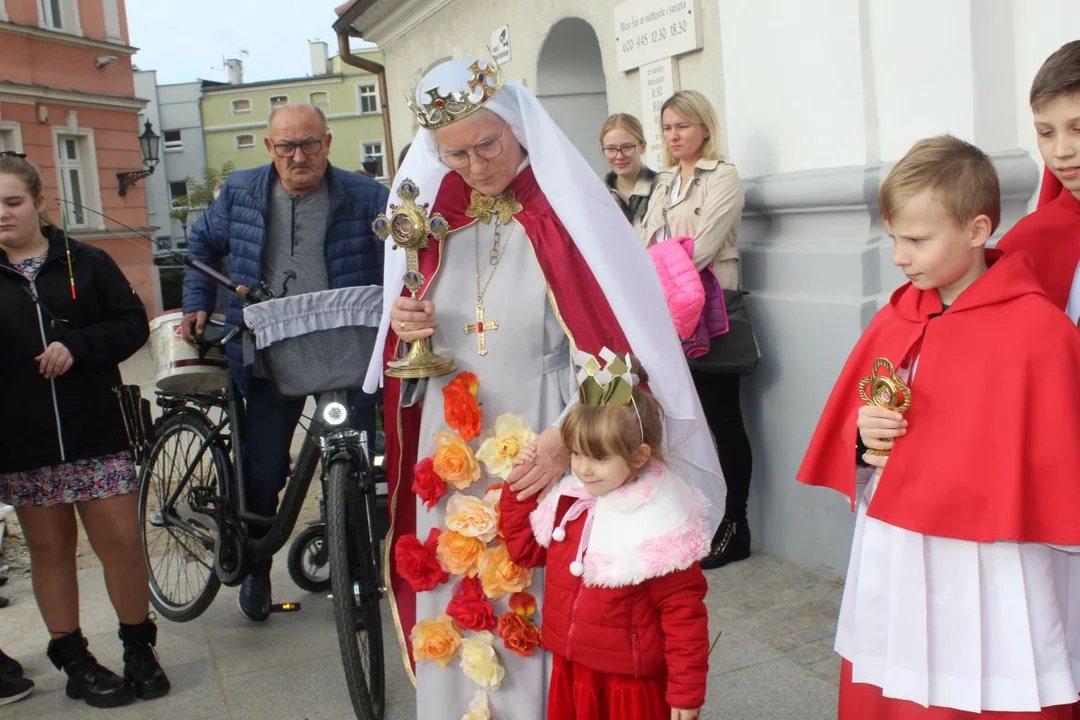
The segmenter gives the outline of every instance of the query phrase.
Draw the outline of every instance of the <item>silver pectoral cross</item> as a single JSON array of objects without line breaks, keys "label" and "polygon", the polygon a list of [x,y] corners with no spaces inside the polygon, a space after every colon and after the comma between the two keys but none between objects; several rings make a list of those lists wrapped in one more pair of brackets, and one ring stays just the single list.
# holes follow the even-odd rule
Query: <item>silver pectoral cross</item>
[{"label": "silver pectoral cross", "polygon": [[485,312],[483,304],[476,305],[476,323],[464,325],[463,330],[465,335],[477,334],[478,346],[478,355],[482,356],[486,356],[488,352],[486,341],[486,331],[491,330],[497,330],[499,326],[498,320],[485,320]]}]

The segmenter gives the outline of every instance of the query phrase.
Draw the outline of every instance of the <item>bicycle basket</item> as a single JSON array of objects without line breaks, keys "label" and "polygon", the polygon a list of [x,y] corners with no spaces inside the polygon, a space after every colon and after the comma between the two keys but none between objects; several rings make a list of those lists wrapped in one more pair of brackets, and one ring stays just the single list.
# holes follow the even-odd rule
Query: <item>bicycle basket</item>
[{"label": "bicycle basket", "polygon": [[378,286],[344,288],[273,299],[244,308],[244,322],[254,335],[256,351],[256,368],[279,396],[297,398],[324,392],[361,389],[376,342],[382,311],[383,288]]}]

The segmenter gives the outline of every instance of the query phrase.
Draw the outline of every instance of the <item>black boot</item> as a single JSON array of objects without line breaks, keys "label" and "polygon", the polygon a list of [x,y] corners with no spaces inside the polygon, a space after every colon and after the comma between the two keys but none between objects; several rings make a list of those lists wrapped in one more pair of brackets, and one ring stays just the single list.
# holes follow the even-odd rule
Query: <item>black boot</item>
[{"label": "black boot", "polygon": [[154,648],[156,646],[157,628],[153,621],[149,618],[139,625],[120,624],[119,636],[124,646],[124,679],[137,698],[147,700],[162,697],[170,691],[171,685],[160,664]]},{"label": "black boot", "polygon": [[23,672],[22,666],[14,659],[0,651],[0,677],[9,676],[22,676]]},{"label": "black boot", "polygon": [[710,552],[701,562],[702,569],[713,569],[722,567],[732,562],[747,559],[750,555],[751,536],[748,525],[745,519],[735,520],[725,518],[714,536]]},{"label": "black boot", "polygon": [[88,643],[79,629],[67,635],[50,641],[47,651],[47,656],[56,667],[65,671],[68,676],[66,692],[70,699],[83,699],[89,706],[99,708],[112,708],[130,704],[134,699],[132,692],[121,678],[99,664],[88,648]]}]

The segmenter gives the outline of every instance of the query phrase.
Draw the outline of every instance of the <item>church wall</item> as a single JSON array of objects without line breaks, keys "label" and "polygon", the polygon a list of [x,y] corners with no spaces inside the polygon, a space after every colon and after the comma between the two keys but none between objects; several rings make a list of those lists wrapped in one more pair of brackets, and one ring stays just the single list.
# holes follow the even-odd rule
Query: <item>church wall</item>
[{"label": "church wall", "polygon": [[[1080,16],[1073,0],[994,0],[911,0],[905,4],[866,0],[816,0],[811,4],[782,0],[699,0],[705,48],[675,60],[680,88],[703,90],[720,112],[723,146],[743,178],[748,200],[739,239],[748,305],[762,346],[763,362],[743,383],[743,404],[755,453],[750,512],[755,548],[842,575],[846,568],[853,518],[846,500],[831,491],[803,487],[793,480],[818,416],[845,357],[875,312],[904,278],[891,264],[891,247],[876,208],[876,193],[890,166],[920,137],[947,132],[977,143],[993,156],[1005,197],[1000,235],[1028,210],[1041,172],[1026,98],[1032,76],[1045,57],[1064,42],[1080,37]],[[472,0],[452,3],[399,39],[386,42],[374,32],[368,38],[384,45],[391,91],[413,88],[422,70],[458,49],[472,52],[487,45],[495,28],[509,25],[512,59],[504,66],[509,76],[536,90],[537,62],[548,31],[562,18],[572,16],[587,20],[599,36],[609,112],[642,113],[638,72],[619,73],[615,58],[613,1],[552,0],[545,3]],[[393,128],[396,148],[412,139],[416,126],[400,104],[393,105]]]},{"label": "church wall", "polygon": [[[417,126],[401,104],[393,99],[415,87],[423,72],[438,60],[451,56],[456,50],[482,53],[490,43],[492,32],[504,25],[508,25],[511,42],[511,59],[504,68],[510,79],[524,82],[531,90],[536,91],[540,52],[551,28],[562,18],[577,17],[588,22],[597,34],[606,82],[608,113],[627,112],[641,117],[642,107],[638,71],[623,73],[616,68],[614,0],[597,0],[586,3],[575,0],[551,0],[544,2],[493,0],[459,0],[444,8],[403,36],[387,41],[379,34],[377,25],[364,37],[380,44],[385,52],[388,83],[391,92],[393,145],[399,149],[412,140]],[[677,65],[682,88],[698,89],[708,95],[723,117],[724,91],[719,36],[719,12],[714,0],[697,0],[705,41],[703,49],[678,58]],[[590,139],[599,133],[598,126],[586,133]]]},{"label": "church wall", "polygon": [[[757,547],[803,564],[845,573],[854,518],[846,499],[831,491],[803,487],[793,480],[824,402],[847,354],[875,312],[905,279],[891,264],[892,249],[876,207],[876,193],[889,168],[918,138],[947,132],[973,142],[991,154],[1001,178],[1004,206],[999,236],[1027,211],[1042,168],[1036,156],[1026,92],[1037,66],[1064,41],[1080,37],[1079,14],[1056,1],[1035,9],[1031,3],[915,0],[902,4],[857,0],[831,0],[813,4],[820,14],[798,13],[785,0],[719,0],[730,154],[745,180],[747,205],[739,240],[749,309],[765,356],[756,373],[744,383],[743,403],[755,452],[750,521]],[[760,48],[765,41],[786,49],[781,59],[762,61]],[[761,64],[754,79],[735,76],[742,67]],[[792,88],[790,93],[761,92],[785,82]]]}]

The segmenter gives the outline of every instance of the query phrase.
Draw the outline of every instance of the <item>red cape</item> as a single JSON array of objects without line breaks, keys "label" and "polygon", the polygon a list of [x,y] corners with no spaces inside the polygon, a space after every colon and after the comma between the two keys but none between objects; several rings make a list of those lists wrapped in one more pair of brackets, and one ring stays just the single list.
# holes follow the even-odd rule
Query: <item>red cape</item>
[{"label": "red cape", "polygon": [[871,517],[922,534],[982,542],[1011,541],[1080,545],[1080,334],[1061,311],[1048,302],[1024,255],[1006,256],[995,250],[986,251],[992,265],[944,314],[937,291],[920,291],[908,284],[895,291],[888,306],[879,311],[850,355],[829,398],[797,476],[802,483],[836,489],[854,501],[859,383],[879,357],[889,358],[898,368],[907,357],[919,354],[906,435],[897,440],[868,511]]},{"label": "red cape", "polygon": [[1019,221],[997,244],[997,248],[1009,253],[1020,251],[1026,252],[1032,258],[1035,273],[1049,298],[1064,311],[1066,307],[1075,271],[1080,259],[1080,201],[1070,192],[1065,190],[1048,169],[1044,175],[1044,180],[1039,202],[1039,209]]},{"label": "red cape", "polygon": [[[537,183],[531,167],[526,167],[510,185],[524,208],[515,218],[529,238],[562,322],[575,348],[595,354],[605,346],[618,353],[629,352],[630,347],[606,298],[589,267]],[[403,650],[411,654],[411,646],[404,641],[416,621],[414,591],[394,572],[392,546],[401,535],[416,534],[416,497],[412,490],[413,470],[418,458],[418,439],[421,415],[420,406],[400,408],[401,385],[399,380],[384,377],[384,394],[387,472],[390,497],[391,533],[385,557],[390,576],[391,602],[396,605],[395,623],[402,635]],[[445,175],[432,211],[441,213],[453,232],[476,221],[465,215],[472,191],[456,172]],[[432,242],[419,256],[420,270],[428,281],[421,293],[422,298],[441,271],[441,244]],[[388,362],[395,357],[397,338],[391,330],[384,351],[384,360]]]},{"label": "red cape", "polygon": [[1049,167],[1044,167],[1044,172],[1038,201],[1037,208],[1041,208],[1056,199],[1063,192],[1064,188],[1062,184],[1052,172]]}]

